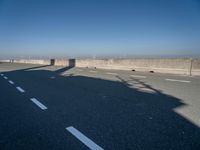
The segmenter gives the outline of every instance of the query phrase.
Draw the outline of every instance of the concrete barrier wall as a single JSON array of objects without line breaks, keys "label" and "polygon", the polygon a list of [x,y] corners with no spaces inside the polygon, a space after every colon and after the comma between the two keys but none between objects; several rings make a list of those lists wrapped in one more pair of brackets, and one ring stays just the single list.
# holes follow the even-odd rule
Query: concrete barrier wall
[{"label": "concrete barrier wall", "polygon": [[[69,60],[67,59],[54,59],[49,60],[37,59],[22,59],[18,60],[0,60],[0,62],[5,62],[18,63],[33,64],[48,65],[64,66],[69,66]],[[52,61],[53,60],[53,63]]]},{"label": "concrete barrier wall", "polygon": [[60,66],[69,66],[69,60],[67,59],[55,59],[55,64],[53,65]]},{"label": "concrete barrier wall", "polygon": [[[142,71],[146,71],[147,72],[152,71],[162,73],[185,74],[183,75],[200,75],[200,59],[191,59],[187,58],[189,59],[75,59],[77,60],[71,59],[55,59],[53,64],[50,62],[53,60],[24,60],[26,59],[18,60],[13,60],[9,62],[20,63],[36,64],[47,65],[51,65],[49,64],[60,66],[69,66],[74,67],[72,66],[80,67],[84,67],[106,69],[128,70]],[[8,62],[8,60],[4,60],[4,62]]]},{"label": "concrete barrier wall", "polygon": [[10,60],[0,60],[1,64],[2,63],[6,62],[7,63],[12,61]]},{"label": "concrete barrier wall", "polygon": [[192,62],[191,66],[192,64],[191,74],[194,75],[200,75],[200,59],[193,59]]},{"label": "concrete barrier wall", "polygon": [[11,60],[11,62],[16,63],[20,63],[33,64],[47,65],[50,65],[50,60],[40,60],[26,59],[21,59],[19,60]]},{"label": "concrete barrier wall", "polygon": [[79,67],[89,67],[93,68],[93,67],[105,69],[112,69],[127,70],[146,71],[151,71],[163,73],[167,73],[184,74],[189,75],[190,73],[191,60],[189,59],[98,59],[100,60],[92,59],[80,59],[76,60],[76,66]]}]

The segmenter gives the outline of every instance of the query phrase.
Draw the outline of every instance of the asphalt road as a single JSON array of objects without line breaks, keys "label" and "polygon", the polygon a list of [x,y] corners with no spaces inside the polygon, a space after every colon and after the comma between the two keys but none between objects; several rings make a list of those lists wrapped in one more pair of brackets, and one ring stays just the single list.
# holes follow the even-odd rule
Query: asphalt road
[{"label": "asphalt road", "polygon": [[73,68],[63,67],[20,64],[0,63],[0,149],[3,150],[28,150],[59,149],[82,150],[86,149],[99,150],[152,150],[156,149],[169,150],[200,150],[200,145],[200,77],[192,77],[167,74],[136,72],[128,71],[106,70],[86,68]]}]

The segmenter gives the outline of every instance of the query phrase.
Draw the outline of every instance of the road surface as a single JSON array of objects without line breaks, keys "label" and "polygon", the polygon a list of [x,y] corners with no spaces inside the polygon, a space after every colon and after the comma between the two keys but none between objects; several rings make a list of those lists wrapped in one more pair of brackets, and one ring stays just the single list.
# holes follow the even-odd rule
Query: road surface
[{"label": "road surface", "polygon": [[25,150],[29,149],[34,150],[53,149],[58,150],[86,150],[90,149],[95,150],[155,150],[153,149],[172,150],[200,150],[200,144],[200,77],[192,77],[167,74],[136,72],[128,71],[106,70],[90,68],[75,68],[21,64],[1,63],[0,66],[0,150],[7,150],[13,149],[18,150]]}]

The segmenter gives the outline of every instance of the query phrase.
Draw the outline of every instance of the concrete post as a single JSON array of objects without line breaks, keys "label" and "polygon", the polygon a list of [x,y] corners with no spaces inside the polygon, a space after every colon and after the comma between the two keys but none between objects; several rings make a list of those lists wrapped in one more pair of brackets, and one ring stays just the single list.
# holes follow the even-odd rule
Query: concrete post
[{"label": "concrete post", "polygon": [[190,62],[189,75],[192,76],[192,70],[193,64],[193,60],[194,59],[190,58]]},{"label": "concrete post", "polygon": [[69,65],[68,63],[69,67],[75,67],[76,65],[76,59],[69,59]]},{"label": "concrete post", "polygon": [[50,59],[50,65],[55,65],[55,59]]}]

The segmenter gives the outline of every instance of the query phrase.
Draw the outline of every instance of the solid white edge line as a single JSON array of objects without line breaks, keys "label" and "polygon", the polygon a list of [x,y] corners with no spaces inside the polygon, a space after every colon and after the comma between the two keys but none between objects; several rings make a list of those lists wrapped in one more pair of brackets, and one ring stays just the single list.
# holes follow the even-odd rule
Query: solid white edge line
[{"label": "solid white edge line", "polygon": [[115,75],[119,75],[117,73],[108,72],[105,74]]},{"label": "solid white edge line", "polygon": [[31,98],[30,100],[43,110],[46,110],[48,108],[40,102],[35,98]]},{"label": "solid white edge line", "polygon": [[4,75],[4,79],[8,80],[7,79],[9,78],[5,76]]},{"label": "solid white edge line", "polygon": [[78,139],[83,143],[89,148],[92,150],[103,150],[103,148],[102,148],[95,143],[90,139],[86,137],[86,136],[76,129],[74,127],[70,126],[71,127],[67,127],[66,130],[67,130]]},{"label": "solid white edge line", "polygon": [[10,80],[8,81],[10,84],[14,84],[14,82]]},{"label": "solid white edge line", "polygon": [[26,91],[24,90],[20,87],[16,87],[16,89],[17,89],[22,93],[24,93]]},{"label": "solid white edge line", "polygon": [[130,75],[131,77],[140,78],[146,78],[146,76],[134,75]]},{"label": "solid white edge line", "polygon": [[93,73],[97,73],[97,71],[90,70],[89,72]]},{"label": "solid white edge line", "polygon": [[186,83],[190,83],[191,81],[182,80],[172,79],[166,79],[164,80],[175,82],[181,82]]}]

